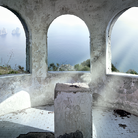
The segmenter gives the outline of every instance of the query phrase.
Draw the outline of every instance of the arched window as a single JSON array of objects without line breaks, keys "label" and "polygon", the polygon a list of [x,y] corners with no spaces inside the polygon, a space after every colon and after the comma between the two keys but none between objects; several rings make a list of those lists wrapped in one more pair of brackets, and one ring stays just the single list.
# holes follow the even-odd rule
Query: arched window
[{"label": "arched window", "polygon": [[138,66],[137,62],[138,56],[138,17],[137,19],[138,12],[138,8],[134,7],[127,10],[122,14],[119,17],[115,23],[112,30],[111,37],[111,65],[112,63],[111,71],[113,72],[117,72],[133,74],[138,74]]},{"label": "arched window", "polygon": [[77,17],[73,15],[62,15],[54,20],[51,24],[48,30],[48,70],[51,71],[90,71],[90,48],[89,31],[84,21]]},{"label": "arched window", "polygon": [[22,24],[18,17],[12,12],[6,8],[0,6],[0,75],[7,74],[14,74],[25,73],[26,71],[26,37],[24,29]]}]

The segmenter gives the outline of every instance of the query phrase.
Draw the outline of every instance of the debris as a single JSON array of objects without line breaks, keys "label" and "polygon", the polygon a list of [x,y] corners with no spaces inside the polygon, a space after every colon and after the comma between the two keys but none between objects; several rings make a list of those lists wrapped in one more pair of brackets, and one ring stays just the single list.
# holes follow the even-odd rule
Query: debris
[{"label": "debris", "polygon": [[57,138],[83,138],[83,136],[82,131],[81,133],[78,129],[76,132],[68,134],[65,133],[64,135],[61,135]]},{"label": "debris", "polygon": [[124,130],[126,126],[127,128],[127,125],[123,124],[119,124],[119,127],[123,127]]},{"label": "debris", "polygon": [[43,114],[43,112],[40,112],[40,114]]},{"label": "debris", "polygon": [[70,85],[70,87],[80,88],[78,87],[80,86],[74,85]]},{"label": "debris", "polygon": [[118,109],[114,109],[116,110],[113,110],[113,115],[115,115],[117,117],[118,114],[121,118],[122,117],[123,120],[123,117],[127,117],[130,118],[131,113],[127,112],[123,110]]},{"label": "debris", "polygon": [[127,130],[129,134],[130,133],[135,133],[135,131],[133,130],[129,130],[131,129]]},{"label": "debris", "polygon": [[48,114],[53,114],[55,112],[48,112]]},{"label": "debris", "polygon": [[21,134],[16,138],[54,138],[54,134],[50,132],[30,132],[26,134]]}]

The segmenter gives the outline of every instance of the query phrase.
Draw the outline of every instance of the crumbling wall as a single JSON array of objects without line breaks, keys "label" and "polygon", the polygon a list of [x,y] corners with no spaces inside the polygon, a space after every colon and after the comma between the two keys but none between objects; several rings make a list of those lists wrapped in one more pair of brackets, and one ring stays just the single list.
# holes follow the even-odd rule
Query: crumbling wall
[{"label": "crumbling wall", "polygon": [[[31,74],[18,75],[14,75],[0,76],[0,110],[3,109],[0,115],[25,108],[49,104],[53,104],[54,96],[54,92],[55,84],[63,82],[65,83],[78,82],[83,82],[89,84],[93,92],[99,94],[104,98],[101,100],[97,103],[107,104],[113,107],[124,108],[129,111],[138,114],[138,77],[113,75],[114,74],[107,75],[108,71],[108,67],[110,70],[110,62],[107,61],[110,60],[110,50],[106,51],[106,47],[110,42],[110,36],[108,36],[108,31],[109,33],[111,27],[107,28],[113,17],[114,17],[123,10],[134,6],[138,6],[138,1],[134,0],[119,0],[121,1],[111,0],[58,0],[0,0],[0,5],[8,7],[14,10],[18,13],[22,20],[24,20],[28,28],[29,34],[29,40],[27,46],[29,46],[29,50],[30,60],[28,61]],[[91,73],[79,73],[77,72],[73,73],[69,72],[63,73],[49,73],[47,69],[47,34],[48,28],[52,21],[57,17],[64,14],[70,14],[75,15],[82,19],[86,24],[90,32],[90,42],[91,64]],[[27,96],[29,96],[28,101],[30,98],[30,103],[24,105]],[[21,100],[16,100],[16,94],[21,95],[17,97]],[[12,99],[11,103],[8,99]],[[108,52],[108,57],[105,56]],[[19,101],[23,101],[22,102],[18,104]]]}]

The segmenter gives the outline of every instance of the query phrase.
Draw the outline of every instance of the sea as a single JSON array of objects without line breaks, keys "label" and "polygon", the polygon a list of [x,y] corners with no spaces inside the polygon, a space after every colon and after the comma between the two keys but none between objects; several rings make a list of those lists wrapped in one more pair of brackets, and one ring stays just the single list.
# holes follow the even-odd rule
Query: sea
[{"label": "sea", "polygon": [[[22,25],[20,24],[14,24],[4,23],[0,23],[0,29],[1,31],[4,27],[6,29],[7,33],[6,35],[1,35],[0,38],[0,66],[5,66],[9,65],[14,69],[18,69],[19,64],[20,66],[24,67],[25,70],[26,68],[26,39],[24,30]],[[20,30],[20,35],[15,35],[17,34],[13,35],[12,32],[12,31],[16,29],[18,27]]]}]

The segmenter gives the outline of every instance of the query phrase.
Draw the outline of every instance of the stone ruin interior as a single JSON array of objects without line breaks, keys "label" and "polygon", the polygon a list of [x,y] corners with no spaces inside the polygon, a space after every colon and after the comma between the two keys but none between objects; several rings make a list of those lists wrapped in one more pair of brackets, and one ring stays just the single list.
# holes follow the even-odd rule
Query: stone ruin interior
[{"label": "stone ruin interior", "polygon": [[[133,114],[138,115],[138,76],[136,75],[121,73],[113,73],[111,70],[111,36],[112,28],[118,17],[128,9],[132,7],[138,7],[138,0],[70,0],[4,0],[0,0],[0,5],[6,8],[12,12],[18,17],[22,24],[24,28],[26,36],[26,68],[29,73],[25,74],[3,75],[0,76],[0,116],[13,112],[22,110],[33,107],[37,107],[45,105],[54,105],[54,93],[55,87],[57,83],[84,83],[88,84],[91,90],[91,94],[93,95],[93,101],[95,105],[111,108],[121,109],[129,112]],[[48,69],[47,56],[48,58],[47,41],[47,32],[49,27],[53,20],[61,15],[65,15],[67,14],[74,15],[78,17],[83,20],[86,24],[89,30],[90,34],[90,72],[49,72]]]}]

